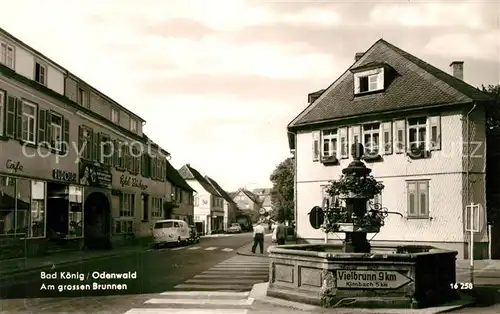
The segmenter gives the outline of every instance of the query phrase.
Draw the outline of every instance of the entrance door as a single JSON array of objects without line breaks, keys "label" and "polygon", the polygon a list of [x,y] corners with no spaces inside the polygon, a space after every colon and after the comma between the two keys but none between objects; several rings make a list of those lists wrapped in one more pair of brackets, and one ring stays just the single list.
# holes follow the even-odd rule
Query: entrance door
[{"label": "entrance door", "polygon": [[98,249],[105,248],[111,248],[110,235],[110,219],[111,221],[110,205],[107,197],[102,193],[98,192],[94,192],[87,197],[84,204],[84,236],[85,246],[88,248]]},{"label": "entrance door", "polygon": [[142,195],[142,199],[143,217],[143,221],[148,221],[149,219],[149,195],[144,194]]}]

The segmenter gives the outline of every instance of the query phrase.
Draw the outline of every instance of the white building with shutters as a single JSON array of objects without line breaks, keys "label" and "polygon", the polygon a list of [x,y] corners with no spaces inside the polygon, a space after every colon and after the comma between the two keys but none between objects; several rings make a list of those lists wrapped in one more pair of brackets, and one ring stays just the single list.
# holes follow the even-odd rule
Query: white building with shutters
[{"label": "white building with shutters", "polygon": [[[310,225],[308,214],[314,206],[321,206],[326,196],[324,189],[330,180],[337,179],[352,160],[350,150],[352,143],[361,142],[365,148],[364,160],[376,179],[384,184],[385,190],[375,198],[385,207],[402,215],[389,215],[379,233],[370,235],[372,245],[429,245],[456,250],[462,258],[468,255],[468,238],[465,205],[473,202],[480,205],[477,220],[476,254],[484,257],[487,253],[487,237],[485,199],[485,112],[483,106],[490,101],[489,97],[463,81],[463,62],[452,62],[453,75],[449,75],[383,40],[379,40],[364,53],[358,53],[352,66],[325,90],[310,94],[309,105],[288,125],[290,149],[294,152],[296,165],[295,183],[296,225],[299,242],[324,242],[324,233]],[[341,233],[329,235],[329,242],[339,242],[345,235]]]}]

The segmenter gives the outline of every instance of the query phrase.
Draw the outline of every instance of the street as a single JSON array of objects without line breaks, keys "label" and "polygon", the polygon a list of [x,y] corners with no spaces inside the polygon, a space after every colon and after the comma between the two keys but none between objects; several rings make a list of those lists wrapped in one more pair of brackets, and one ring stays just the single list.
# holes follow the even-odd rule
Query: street
[{"label": "street", "polygon": [[[168,291],[224,290],[249,291],[254,283],[266,281],[268,275],[266,267],[257,267],[255,270],[260,277],[252,277],[252,273],[241,269],[247,267],[239,263],[240,268],[233,268],[226,265],[222,276],[212,269],[218,270],[217,264],[238,256],[235,250],[251,241],[251,233],[201,239],[200,243],[183,247],[166,248],[157,250],[152,249],[131,255],[89,261],[62,267],[48,268],[45,272],[45,276],[57,276],[57,279],[40,279],[43,271],[23,272],[1,277],[0,294],[2,300],[0,308],[1,313],[30,312],[77,312],[94,313],[98,312],[115,313],[124,313],[132,308],[140,306],[146,301]],[[105,279],[117,275],[123,278]],[[259,259],[267,266],[267,259]]]}]

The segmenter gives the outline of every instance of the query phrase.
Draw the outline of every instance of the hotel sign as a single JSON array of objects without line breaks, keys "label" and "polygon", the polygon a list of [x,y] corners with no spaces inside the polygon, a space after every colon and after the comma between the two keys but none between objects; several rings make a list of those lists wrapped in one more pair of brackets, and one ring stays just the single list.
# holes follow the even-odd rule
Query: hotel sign
[{"label": "hotel sign", "polygon": [[352,289],[398,289],[412,281],[413,280],[397,271],[387,270],[337,270],[337,288]]}]

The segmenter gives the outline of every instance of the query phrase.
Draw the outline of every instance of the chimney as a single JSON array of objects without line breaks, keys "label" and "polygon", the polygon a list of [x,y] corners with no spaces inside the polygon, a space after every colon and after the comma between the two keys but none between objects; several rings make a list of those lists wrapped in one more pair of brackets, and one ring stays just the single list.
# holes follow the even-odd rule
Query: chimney
[{"label": "chimney", "polygon": [[309,94],[308,95],[308,103],[310,104],[314,102],[314,101],[320,97],[325,90],[323,89],[320,90]]},{"label": "chimney", "polygon": [[362,52],[359,52],[355,53],[355,61],[357,61],[365,54]]},{"label": "chimney", "polygon": [[463,80],[464,73],[463,72],[463,66],[464,62],[462,61],[455,61],[451,62],[450,66],[452,69],[452,75],[458,79]]}]

